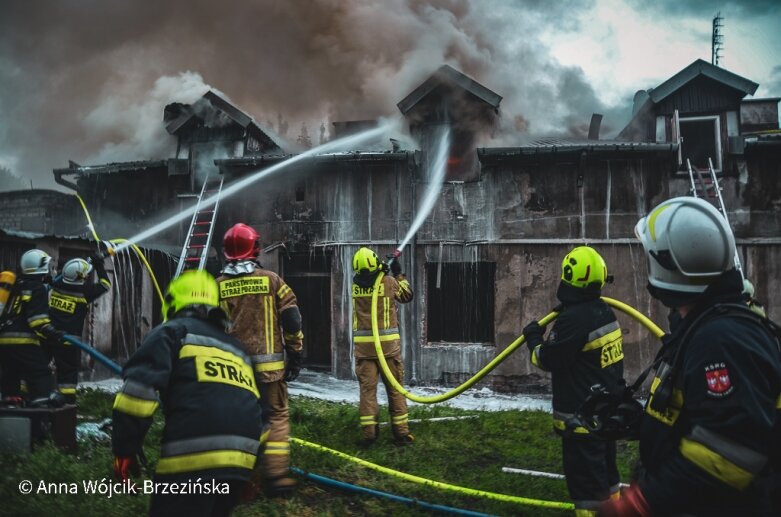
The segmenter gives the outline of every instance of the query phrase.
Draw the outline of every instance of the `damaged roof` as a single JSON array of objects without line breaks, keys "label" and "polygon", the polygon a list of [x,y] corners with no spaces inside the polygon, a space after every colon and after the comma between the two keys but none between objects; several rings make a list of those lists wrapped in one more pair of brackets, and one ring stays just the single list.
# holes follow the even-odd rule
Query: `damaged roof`
[{"label": "damaged roof", "polygon": [[502,97],[469,77],[448,65],[443,65],[432,75],[402,100],[397,105],[402,114],[406,115],[411,110],[423,99],[438,87],[444,84],[452,84],[457,86],[471,94],[480,100],[486,103],[497,111]]},{"label": "damaged roof", "polygon": [[218,110],[230,120],[244,129],[254,137],[272,147],[282,148],[272,136],[274,132],[261,125],[252,117],[234,105],[216,91],[210,90],[203,95],[199,100],[192,104],[171,103],[165,107],[164,118],[166,129],[169,134],[175,135],[199,121],[209,126],[209,121],[205,120],[209,114],[209,107]]}]

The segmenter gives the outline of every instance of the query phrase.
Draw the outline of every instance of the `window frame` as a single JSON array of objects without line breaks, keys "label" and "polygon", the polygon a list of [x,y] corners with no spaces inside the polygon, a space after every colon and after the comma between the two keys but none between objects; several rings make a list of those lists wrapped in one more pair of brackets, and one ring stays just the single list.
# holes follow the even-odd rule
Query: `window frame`
[{"label": "window frame", "polygon": [[[426,313],[425,344],[431,346],[443,345],[460,346],[480,345],[485,346],[496,346],[496,299],[497,265],[495,261],[486,260],[484,261],[431,261],[424,264],[426,275],[425,293],[427,306]],[[449,337],[440,323],[434,323],[435,317],[439,322],[443,318],[448,319],[440,313],[435,316],[431,311],[447,311],[444,307],[436,310],[434,303],[436,297],[432,295],[431,287],[436,283],[437,270],[440,266],[444,268],[454,268],[453,272],[448,272],[448,276],[455,274],[459,276],[470,274],[470,266],[474,267],[472,273],[479,276],[478,269],[482,267],[487,268],[486,275],[490,275],[491,282],[486,282],[483,288],[471,303],[480,303],[479,300],[490,298],[490,305],[482,308],[479,316],[474,315],[478,320],[482,317],[490,317],[490,321],[483,327],[473,331],[473,335],[469,336],[466,329],[458,329],[464,336],[465,340],[447,339]],[[448,294],[445,298],[453,300],[456,293],[462,298],[454,303],[465,307],[470,304],[469,295],[463,288],[457,288],[464,285],[456,282],[446,284],[453,285],[454,292]],[[441,333],[435,336],[431,335],[433,328]],[[481,340],[467,340],[465,339],[477,337],[486,338]],[[470,320],[462,318],[458,320],[465,323]],[[454,266],[460,267],[461,271],[455,270]],[[477,287],[484,285],[478,282]],[[443,277],[446,275],[443,269]],[[482,311],[488,311],[484,315]]]},{"label": "window frame", "polygon": [[715,121],[714,128],[714,136],[716,151],[716,156],[711,158],[715,173],[721,174],[723,169],[722,156],[723,151],[721,139],[721,117],[718,115],[708,115],[688,117],[678,117],[678,133],[681,140],[681,163],[679,173],[689,173],[686,167],[685,144],[685,140],[683,136],[682,124],[689,122],[707,121],[711,120]]}]

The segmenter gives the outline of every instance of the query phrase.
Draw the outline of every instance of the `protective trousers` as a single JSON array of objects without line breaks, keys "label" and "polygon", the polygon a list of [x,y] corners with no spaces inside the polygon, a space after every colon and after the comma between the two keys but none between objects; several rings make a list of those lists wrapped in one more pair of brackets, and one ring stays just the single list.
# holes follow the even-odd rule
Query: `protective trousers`
[{"label": "protective trousers", "polygon": [[[395,390],[385,377],[378,359],[374,358],[367,358],[363,359],[356,359],[355,371],[358,378],[360,391],[359,413],[363,436],[367,440],[377,439],[379,424],[379,409],[377,401],[377,389],[378,379],[381,375],[388,398],[392,428],[394,437],[399,438],[409,435],[408,416],[406,398],[402,394]],[[390,372],[399,383],[403,383],[404,372],[403,363],[399,354],[386,358]]]},{"label": "protective trousers", "polygon": [[562,450],[564,471],[570,497],[575,505],[576,515],[595,515],[601,503],[619,493],[619,476],[616,463],[616,445],[614,441],[604,441],[592,438],[562,438]]},{"label": "protective trousers", "polygon": [[47,343],[47,348],[51,356],[54,360],[56,371],[57,389],[65,398],[68,403],[75,403],[75,398],[78,379],[78,372],[81,360],[81,352],[79,348],[73,345],[67,345],[60,343],[51,344]]},{"label": "protective trousers", "polygon": [[261,399],[262,413],[264,434],[268,433],[264,448],[260,459],[261,473],[264,478],[269,479],[287,476],[289,471],[290,455],[289,435],[290,433],[287,383],[283,379],[274,382],[264,383],[258,383]]},{"label": "protective trousers", "polygon": [[18,396],[18,382],[11,379],[20,379],[26,382],[30,401],[47,398],[52,390],[51,371],[48,366],[49,360],[40,345],[0,345],[0,363],[5,376],[9,371],[9,383],[3,382],[3,390],[8,389],[10,393],[3,393],[4,396]]}]

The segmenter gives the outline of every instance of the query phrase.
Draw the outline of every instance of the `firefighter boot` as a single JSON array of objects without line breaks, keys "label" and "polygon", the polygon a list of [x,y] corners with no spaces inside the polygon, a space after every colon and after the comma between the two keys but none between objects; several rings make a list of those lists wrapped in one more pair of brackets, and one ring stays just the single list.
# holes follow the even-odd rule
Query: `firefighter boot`
[{"label": "firefighter boot", "polygon": [[[376,443],[380,433],[379,418],[379,414],[369,417],[361,417],[363,430],[363,436],[360,442],[360,446],[368,447]],[[366,422],[370,422],[368,426]]]},{"label": "firefighter boot", "polygon": [[414,436],[411,434],[406,434],[406,435],[394,437],[394,444],[401,446],[411,445],[415,440]]},{"label": "firefighter boot", "polygon": [[283,497],[287,497],[291,496],[297,485],[297,481],[289,476],[283,475],[264,479],[263,483],[263,487],[265,495],[270,498]]}]

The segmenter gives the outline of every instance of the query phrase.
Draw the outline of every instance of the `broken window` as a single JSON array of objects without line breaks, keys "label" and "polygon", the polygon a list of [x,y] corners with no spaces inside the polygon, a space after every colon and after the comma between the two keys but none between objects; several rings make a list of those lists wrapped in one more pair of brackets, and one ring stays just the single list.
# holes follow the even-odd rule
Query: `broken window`
[{"label": "broken window", "polygon": [[692,166],[701,169],[708,169],[708,159],[710,158],[716,171],[721,171],[721,156],[720,125],[718,116],[681,118],[680,123],[682,170],[687,170],[686,159],[690,160]]},{"label": "broken window", "polygon": [[427,342],[474,343],[494,343],[494,304],[495,282],[495,262],[468,262],[466,263],[426,263],[427,291]]}]

